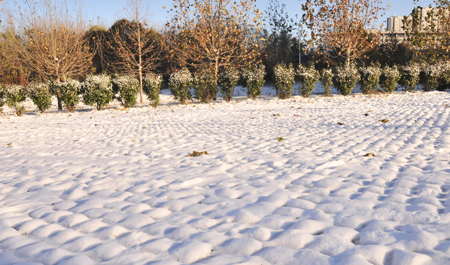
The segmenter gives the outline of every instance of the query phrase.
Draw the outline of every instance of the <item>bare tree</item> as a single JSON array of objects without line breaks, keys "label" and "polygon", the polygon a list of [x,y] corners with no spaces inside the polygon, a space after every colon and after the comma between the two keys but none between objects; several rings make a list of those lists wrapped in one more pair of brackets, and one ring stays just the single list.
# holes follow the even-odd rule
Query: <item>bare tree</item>
[{"label": "bare tree", "polygon": [[146,28],[150,14],[149,7],[145,4],[143,0],[128,0],[125,10],[125,14],[128,19],[122,19],[116,22],[109,30],[110,35],[109,48],[112,52],[113,59],[110,61],[114,66],[116,70],[138,76],[140,84],[140,102],[143,103],[143,74],[156,69],[161,62],[162,48],[164,41],[162,37],[156,30],[152,29]]},{"label": "bare tree", "polygon": [[[81,3],[75,0],[74,5],[69,5],[67,1],[49,0],[43,0],[38,2],[28,1],[24,8],[20,8],[15,18],[16,22],[23,31],[19,32],[20,38],[15,39],[16,45],[20,47],[19,52],[21,57],[33,70],[42,79],[53,79],[57,81],[68,78],[72,78],[81,76],[90,71],[92,55],[89,50],[87,37],[85,39],[85,33],[88,27],[83,18]],[[58,98],[58,109],[62,109],[61,101]]]},{"label": "bare tree", "polygon": [[378,31],[374,30],[377,20],[384,10],[381,6],[381,0],[333,0],[329,1],[303,0],[302,8],[305,13],[302,20],[311,32],[311,38],[309,42],[309,48],[315,49],[319,53],[324,56],[328,64],[335,62],[349,64],[362,57],[367,52],[372,49],[377,45]]},{"label": "bare tree", "polygon": [[179,64],[191,67],[195,69],[202,68],[210,68],[213,72],[216,79],[220,68],[231,66],[238,67],[250,62],[254,62],[260,59],[260,46],[262,42],[260,39],[261,27],[262,24],[261,15],[255,4],[256,0],[244,0],[232,2],[228,0],[173,0],[173,7],[167,12],[171,13],[171,19],[167,24],[170,42],[171,56],[178,59]]}]

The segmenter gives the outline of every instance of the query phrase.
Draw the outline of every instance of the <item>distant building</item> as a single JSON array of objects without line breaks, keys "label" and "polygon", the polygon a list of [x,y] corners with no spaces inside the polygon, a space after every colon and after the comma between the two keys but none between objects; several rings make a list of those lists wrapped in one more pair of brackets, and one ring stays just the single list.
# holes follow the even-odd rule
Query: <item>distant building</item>
[{"label": "distant building", "polygon": [[387,31],[390,32],[404,32],[403,27],[403,17],[397,16],[392,16],[388,18],[387,19]]}]

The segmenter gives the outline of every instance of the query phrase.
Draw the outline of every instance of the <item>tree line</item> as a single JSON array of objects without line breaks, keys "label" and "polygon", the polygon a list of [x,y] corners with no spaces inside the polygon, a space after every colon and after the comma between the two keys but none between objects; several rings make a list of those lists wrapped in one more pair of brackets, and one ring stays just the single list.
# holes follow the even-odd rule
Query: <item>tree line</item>
[{"label": "tree line", "polygon": [[[420,7],[414,9],[409,20],[405,18],[406,41],[400,41],[394,37],[382,39],[380,34],[381,22],[386,8],[380,0],[340,0],[326,1],[302,0],[301,17],[289,17],[281,0],[270,0],[269,7],[262,12],[256,7],[256,0],[174,0],[166,8],[169,19],[166,25],[159,29],[151,26],[149,6],[142,0],[128,0],[124,7],[124,18],[117,20],[108,28],[96,25],[89,25],[84,18],[83,10],[77,1],[42,0],[38,2],[27,1],[11,10],[2,9],[0,44],[0,83],[23,84],[33,81],[64,81],[69,78],[83,80],[87,74],[132,75],[139,79],[139,89],[141,102],[143,97],[143,79],[147,73],[157,73],[167,77],[175,71],[186,68],[195,73],[208,73],[217,81],[221,72],[230,68],[237,68],[260,63],[266,67],[266,79],[274,79],[274,67],[281,63],[298,65],[300,61],[304,65],[314,64],[318,70],[334,66],[356,64],[363,66],[377,63],[383,66],[405,65],[410,62],[431,61],[444,58],[448,59],[450,25],[449,14],[450,7],[447,0],[434,0],[434,10],[424,18],[418,16]],[[427,21],[426,27],[419,27],[421,19]]]}]

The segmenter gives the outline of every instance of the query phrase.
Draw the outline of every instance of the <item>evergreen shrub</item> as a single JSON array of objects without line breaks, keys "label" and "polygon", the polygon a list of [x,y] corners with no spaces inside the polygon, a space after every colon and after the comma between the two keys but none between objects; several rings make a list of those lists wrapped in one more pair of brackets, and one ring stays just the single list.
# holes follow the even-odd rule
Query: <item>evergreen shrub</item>
[{"label": "evergreen shrub", "polygon": [[144,77],[143,82],[143,90],[146,95],[148,99],[148,100],[152,102],[153,103],[149,104],[155,108],[158,106],[159,102],[159,95],[161,88],[163,80],[163,76],[152,73],[149,73]]},{"label": "evergreen shrub", "polygon": [[301,65],[300,64],[297,70],[297,74],[300,82],[300,92],[303,97],[308,98],[316,88],[316,84],[320,79],[320,75],[319,71],[316,70],[314,65],[310,65],[309,67],[305,67]]},{"label": "evergreen shrub", "polygon": [[281,64],[277,64],[274,68],[275,83],[275,87],[277,95],[280,99],[286,99],[291,97],[293,91],[293,87],[295,82],[295,72],[294,68],[291,63],[288,67],[286,64],[282,63]]},{"label": "evergreen shrub", "polygon": [[414,91],[419,83],[420,74],[421,72],[421,68],[420,64],[416,63],[411,63],[406,66],[400,68],[401,78],[399,82],[403,87],[405,87],[406,91]]},{"label": "evergreen shrub", "polygon": [[334,69],[334,75],[333,82],[336,87],[340,92],[342,95],[346,96],[351,94],[353,90],[356,85],[360,80],[360,75],[356,66],[357,65],[351,64],[347,64],[349,65],[339,66]]},{"label": "evergreen shrub", "polygon": [[19,116],[23,116],[25,109],[25,107],[19,103],[26,101],[26,92],[24,87],[20,85],[5,85],[4,90],[6,101],[7,106],[11,108],[15,108],[16,114]]},{"label": "evergreen shrub", "polygon": [[250,65],[242,69],[242,77],[246,87],[247,87],[247,93],[248,97],[254,100],[259,96],[261,95],[262,89],[265,83],[265,73],[266,75],[265,67],[262,63],[257,65]]},{"label": "evergreen shrub", "polygon": [[378,91],[378,89],[380,82],[380,78],[382,74],[382,70],[379,65],[373,65],[368,67],[364,67],[360,69],[361,78],[360,83],[361,87],[361,91],[363,94],[367,94],[372,92],[373,91]]},{"label": "evergreen shrub", "polygon": [[381,78],[380,79],[381,83],[381,87],[385,93],[391,93],[395,91],[398,85],[399,81],[401,77],[401,74],[397,67],[397,66],[390,67],[386,65],[383,69]]},{"label": "evergreen shrub", "polygon": [[76,106],[80,100],[79,96],[81,92],[81,83],[74,79],[69,78],[64,82],[50,82],[50,89],[51,93],[58,97],[64,104],[69,112],[74,112]]},{"label": "evergreen shrub", "polygon": [[114,100],[114,92],[112,88],[111,78],[104,74],[99,75],[88,75],[83,83],[82,88],[83,99],[85,104],[90,105],[96,105],[97,110],[101,110],[108,104]]},{"label": "evergreen shrub", "polygon": [[324,89],[324,96],[331,96],[331,87],[333,84],[333,79],[334,75],[332,69],[323,69],[321,72],[321,82],[322,86]]},{"label": "evergreen shrub", "polygon": [[180,101],[180,103],[185,104],[188,99],[192,99],[192,96],[190,92],[190,88],[192,87],[194,81],[192,76],[188,69],[185,68],[181,70],[171,74],[169,78],[169,87],[172,94],[176,100]]},{"label": "evergreen shrub", "polygon": [[233,67],[228,67],[219,74],[218,81],[218,85],[222,94],[224,98],[227,102],[230,102],[234,94],[234,90],[238,83],[240,79],[240,75],[239,70]]},{"label": "evergreen shrub", "polygon": [[116,98],[124,107],[128,108],[136,105],[137,101],[137,95],[140,88],[140,83],[138,79],[131,75],[124,76],[120,76],[113,79],[112,87],[115,94],[116,94]]},{"label": "evergreen shrub", "polygon": [[38,108],[39,109],[41,113],[45,113],[46,110],[50,108],[52,104],[51,100],[52,96],[50,89],[49,83],[30,83],[27,87],[27,92],[28,96]]},{"label": "evergreen shrub", "polygon": [[195,74],[194,79],[193,85],[195,93],[195,97],[203,103],[210,103],[211,100],[215,100],[218,92],[217,81],[213,73],[210,69],[202,69]]}]

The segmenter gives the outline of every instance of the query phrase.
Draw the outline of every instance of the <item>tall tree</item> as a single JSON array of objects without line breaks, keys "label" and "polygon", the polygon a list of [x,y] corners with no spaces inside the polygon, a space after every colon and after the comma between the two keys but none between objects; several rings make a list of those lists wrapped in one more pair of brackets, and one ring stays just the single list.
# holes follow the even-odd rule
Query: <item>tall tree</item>
[{"label": "tall tree", "polygon": [[220,69],[230,66],[238,67],[250,62],[254,62],[260,59],[260,47],[261,43],[260,36],[262,23],[261,14],[256,7],[255,0],[241,0],[233,2],[226,0],[173,0],[172,7],[169,12],[172,19],[167,24],[170,42],[171,56],[177,58],[180,65],[191,67],[195,69],[202,68],[207,68],[211,69],[217,79],[218,74]]},{"label": "tall tree", "polygon": [[[443,58],[450,59],[450,0],[433,0],[433,4],[428,7],[430,8],[418,7],[414,8],[410,16],[409,17],[405,16],[403,22],[408,41],[411,45],[414,52],[413,60],[420,61],[420,60],[435,61]],[[419,2],[418,0],[414,2]]]},{"label": "tall tree", "polygon": [[263,62],[266,67],[267,72],[269,76],[272,76],[274,67],[280,63],[290,64],[289,63],[299,64],[299,39],[302,33],[297,18],[295,22],[292,18],[291,19],[285,9],[286,5],[281,3],[277,0],[270,0],[268,8],[264,11],[264,25],[263,34],[265,42],[263,53]]},{"label": "tall tree", "polygon": [[[52,79],[59,81],[62,79],[77,77],[84,75],[90,70],[92,55],[89,50],[87,38],[85,36],[87,25],[83,19],[82,8],[79,2],[75,1],[73,5],[69,5],[67,1],[49,0],[43,0],[38,2],[30,1],[27,2],[27,8],[21,8],[15,18],[18,28],[24,30],[18,33],[21,38],[15,38],[16,44],[20,48],[19,53],[21,57],[33,70],[42,79]],[[60,100],[58,100],[58,108],[62,110],[62,105]]]},{"label": "tall tree", "polygon": [[372,49],[377,43],[378,35],[378,31],[372,29],[376,27],[376,23],[380,15],[383,15],[384,8],[380,6],[382,0],[303,0],[302,9],[305,13],[302,20],[311,32],[311,38],[309,41],[309,48],[313,48],[323,56],[324,56],[328,63],[344,63],[348,65],[358,59],[363,57],[365,53]]},{"label": "tall tree", "polygon": [[148,23],[147,19],[150,15],[149,6],[142,0],[128,0],[125,9],[125,16],[129,19],[122,19],[118,21],[108,30],[110,37],[109,48],[112,52],[112,62],[116,70],[137,76],[140,83],[140,102],[143,103],[143,74],[147,72],[155,70],[161,62],[164,42],[163,38],[156,30],[147,28]]}]

